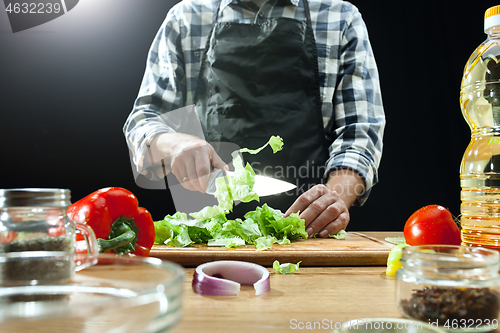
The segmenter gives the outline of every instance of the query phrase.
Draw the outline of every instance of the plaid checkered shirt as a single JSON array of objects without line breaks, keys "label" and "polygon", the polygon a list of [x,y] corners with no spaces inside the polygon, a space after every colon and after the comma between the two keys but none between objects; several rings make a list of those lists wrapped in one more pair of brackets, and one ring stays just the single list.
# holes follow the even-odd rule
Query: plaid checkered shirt
[{"label": "plaid checkered shirt", "polygon": [[[382,152],[382,140],[385,122],[378,72],[365,24],[357,8],[348,2],[335,0],[309,0],[312,27],[316,38],[323,120],[326,138],[329,143],[329,158],[326,164],[326,172],[344,168],[354,170],[364,179],[366,191],[358,198],[357,204],[363,204],[374,184],[378,181],[377,172]],[[167,112],[192,104],[202,56],[211,30],[218,0],[183,0],[175,5],[168,13],[153,42],[148,54],[145,72],[138,96],[123,129],[137,171],[154,180],[162,177],[161,166],[146,163],[148,145],[154,136],[160,133],[174,130],[158,117]],[[218,22],[261,23],[271,18],[286,17],[306,21],[306,16],[302,2],[297,0],[222,0]]]}]

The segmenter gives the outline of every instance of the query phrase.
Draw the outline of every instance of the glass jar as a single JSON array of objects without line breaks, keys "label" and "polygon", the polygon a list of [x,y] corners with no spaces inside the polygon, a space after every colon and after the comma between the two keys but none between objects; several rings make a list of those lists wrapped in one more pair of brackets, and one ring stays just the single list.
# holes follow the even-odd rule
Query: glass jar
[{"label": "glass jar", "polygon": [[[70,191],[66,189],[5,189],[0,191],[0,286],[5,287],[16,285],[32,285],[65,282],[73,277],[75,270],[79,270],[94,264],[98,253],[95,236],[91,228],[84,224],[73,221],[67,217],[66,210],[70,203]],[[87,247],[76,252],[76,233],[80,233]]]},{"label": "glass jar", "polygon": [[482,332],[491,331],[499,327],[500,298],[499,253],[493,250],[477,247],[442,245],[422,245],[403,248],[401,262],[403,266],[396,273],[396,301],[400,311],[405,317],[422,321],[431,326],[457,332]]}]

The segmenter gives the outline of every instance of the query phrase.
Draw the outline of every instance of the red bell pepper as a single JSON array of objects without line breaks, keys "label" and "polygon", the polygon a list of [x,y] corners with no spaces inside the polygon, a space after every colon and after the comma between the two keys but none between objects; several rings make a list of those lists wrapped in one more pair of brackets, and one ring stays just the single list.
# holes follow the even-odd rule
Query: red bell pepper
[{"label": "red bell pepper", "polygon": [[93,230],[98,240],[99,252],[104,253],[112,250],[118,254],[133,254],[141,256],[149,256],[150,250],[154,242],[155,236],[155,232],[153,220],[149,211],[144,208],[139,207],[137,198],[129,191],[125,189],[117,187],[111,187],[98,190],[72,204],[67,210],[68,217],[76,221],[89,225]]}]

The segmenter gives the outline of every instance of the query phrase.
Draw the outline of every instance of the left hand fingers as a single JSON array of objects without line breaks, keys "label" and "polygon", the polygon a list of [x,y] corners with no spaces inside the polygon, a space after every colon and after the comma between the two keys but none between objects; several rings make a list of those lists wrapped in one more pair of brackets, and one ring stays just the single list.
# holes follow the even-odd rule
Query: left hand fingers
[{"label": "left hand fingers", "polygon": [[[330,215],[328,211],[334,205],[331,205],[319,216],[312,222],[306,230],[310,236],[314,235],[318,232],[320,237],[325,238],[336,233],[342,229],[345,229],[349,223],[350,217],[349,213],[347,209],[343,210],[341,209],[338,215],[335,214],[336,209],[331,209]],[[343,206],[343,202],[341,201],[341,202]]]},{"label": "left hand fingers", "polygon": [[349,215],[348,210],[345,204],[341,199],[337,192],[330,190],[325,185],[318,185],[301,195],[285,214],[286,217],[293,212],[301,211],[300,215],[305,221],[306,230],[310,237],[318,233],[322,237],[326,237],[330,234],[334,234],[340,230],[346,227],[349,221]]},{"label": "left hand fingers", "polygon": [[[301,218],[302,218],[304,211],[314,202],[318,199],[322,197],[325,193],[329,194],[329,192],[333,192],[323,185],[316,185],[311,189],[305,192],[297,198],[297,199],[287,211],[286,210],[285,216],[289,216],[291,213],[300,212]],[[311,220],[306,220],[306,226],[321,212],[319,210],[315,216],[311,216]],[[312,211],[309,213],[312,214]]]},{"label": "left hand fingers", "polygon": [[[306,231],[311,237],[319,232],[321,237],[325,237],[328,236],[328,232],[323,231],[328,225],[335,222],[343,213],[347,213],[347,209],[343,201],[339,197],[335,191],[333,194],[323,196],[312,202],[300,216],[302,218],[306,221]],[[330,230],[335,230],[335,224],[329,227]]]}]

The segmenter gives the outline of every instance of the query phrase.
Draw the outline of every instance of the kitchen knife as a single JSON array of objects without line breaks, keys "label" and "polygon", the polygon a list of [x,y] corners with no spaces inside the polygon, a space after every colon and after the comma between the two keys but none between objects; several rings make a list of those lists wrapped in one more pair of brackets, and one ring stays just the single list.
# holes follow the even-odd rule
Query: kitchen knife
[{"label": "kitchen knife", "polygon": [[[256,194],[260,197],[267,196],[289,191],[297,187],[296,185],[285,181],[280,180],[270,177],[260,175],[256,175],[253,189]],[[217,178],[225,176],[232,176],[234,173],[230,171],[226,171],[218,169],[214,169],[210,175],[206,193],[210,194],[214,194],[216,189],[215,183]]]}]

